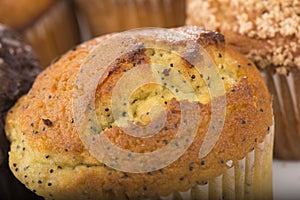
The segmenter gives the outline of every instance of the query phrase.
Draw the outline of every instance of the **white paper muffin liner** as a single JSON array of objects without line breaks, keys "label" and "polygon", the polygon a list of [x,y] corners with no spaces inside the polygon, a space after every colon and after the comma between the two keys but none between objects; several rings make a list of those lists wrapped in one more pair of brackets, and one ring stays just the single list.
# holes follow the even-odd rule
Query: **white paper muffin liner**
[{"label": "white paper muffin liner", "polygon": [[22,32],[25,41],[29,43],[33,48],[37,54],[40,60],[43,67],[47,67],[54,59],[75,45],[79,42],[79,32],[75,14],[72,7],[71,1],[67,0],[59,1],[54,5],[30,26],[25,28]]},{"label": "white paper muffin liner", "polygon": [[176,27],[184,24],[185,18],[185,0],[76,0],[77,5],[80,16],[86,19],[91,29],[92,36],[98,36],[105,33],[117,32],[140,27]]},{"label": "white paper muffin liner", "polygon": [[275,119],[275,127],[274,156],[278,158],[285,159],[300,160],[300,117],[299,113],[300,109],[300,71],[292,71],[287,75],[281,75],[273,72],[267,69],[261,73],[265,79],[268,86],[269,90],[273,96],[273,107]]},{"label": "white paper muffin liner", "polygon": [[268,200],[272,199],[272,166],[273,148],[274,130],[274,126],[271,126],[269,132],[262,143],[257,144],[255,148],[242,159],[237,161],[238,162],[228,161],[226,164],[231,167],[218,177],[208,180],[206,185],[197,185],[184,192],[178,192],[171,194],[168,196],[161,196],[160,199],[165,200],[172,200],[177,199],[190,200],[199,199],[204,200],[227,199],[233,200],[250,199]]}]

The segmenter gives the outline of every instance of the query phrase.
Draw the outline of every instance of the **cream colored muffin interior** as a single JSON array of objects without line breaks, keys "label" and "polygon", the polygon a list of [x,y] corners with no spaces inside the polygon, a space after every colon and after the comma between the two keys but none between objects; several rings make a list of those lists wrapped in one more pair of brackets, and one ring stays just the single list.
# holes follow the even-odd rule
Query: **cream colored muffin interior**
[{"label": "cream colored muffin interior", "polygon": [[[151,108],[157,105],[160,105],[165,108],[167,107],[167,103],[174,99],[180,101],[184,100],[193,101],[198,101],[202,104],[207,104],[211,101],[210,86],[213,81],[222,81],[224,87],[224,92],[228,91],[235,83],[239,82],[242,77],[239,73],[239,67],[232,65],[236,61],[227,58],[226,62],[222,63],[222,53],[218,54],[220,62],[216,64],[217,71],[219,72],[218,76],[213,80],[208,73],[199,71],[199,69],[208,67],[203,65],[199,68],[192,66],[185,61],[175,52],[169,52],[159,49],[146,49],[145,54],[149,60],[149,69],[148,73],[152,73],[154,77],[156,84],[153,83],[141,86],[131,94],[126,110],[124,110],[124,115],[128,114],[135,123],[140,123],[145,124],[149,123],[151,119],[150,114]],[[112,110],[111,101],[111,97],[103,99],[100,95],[96,105],[99,122],[101,124],[102,130],[106,130],[116,125]],[[136,63],[125,63],[121,64],[121,68],[124,68],[125,73],[127,73],[137,65],[146,64],[139,61]],[[218,96],[224,95],[220,90]],[[117,116],[121,118],[123,116]]]}]

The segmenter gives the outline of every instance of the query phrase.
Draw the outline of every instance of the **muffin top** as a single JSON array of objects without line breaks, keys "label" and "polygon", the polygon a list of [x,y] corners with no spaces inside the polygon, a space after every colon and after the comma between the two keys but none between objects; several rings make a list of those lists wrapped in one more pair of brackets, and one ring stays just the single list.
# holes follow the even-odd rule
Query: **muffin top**
[{"label": "muffin top", "polygon": [[[6,128],[7,135],[12,143],[10,157],[10,167],[16,177],[37,194],[47,197],[63,199],[78,198],[124,199],[129,198],[135,199],[167,195],[175,191],[184,191],[196,184],[205,184],[208,179],[218,176],[253,149],[256,145],[264,140],[272,123],[271,97],[256,67],[249,60],[226,45],[224,38],[221,34],[196,27],[185,27],[164,32],[147,30],[135,40],[133,33],[99,37],[81,45],[69,52],[39,75],[29,93],[18,101],[8,114]],[[149,163],[139,160],[138,154],[149,155]],[[155,158],[151,153],[161,149],[168,149]],[[159,165],[172,156],[176,158],[164,166]],[[92,88],[95,93],[85,93],[84,87]],[[122,51],[124,47],[134,45],[130,51]],[[216,113],[222,113],[223,106],[223,115],[213,120]],[[155,134],[148,134],[146,128],[150,127]],[[118,152],[107,159],[104,155],[111,155],[110,152]],[[95,114],[97,118],[90,118],[89,111]],[[137,164],[135,168],[126,167],[131,163]],[[90,97],[95,104],[86,104]],[[118,57],[112,56],[118,51],[122,52]],[[105,143],[101,143],[103,135],[107,139]],[[92,81],[95,74],[100,78]],[[139,132],[139,127],[147,127]],[[177,158],[172,152],[178,153]]]},{"label": "muffin top", "polygon": [[20,30],[25,28],[31,24],[34,20],[38,18],[58,0],[41,0],[29,2],[28,0],[19,0],[15,1],[7,0],[1,0],[0,3],[0,23],[2,23],[12,28]]},{"label": "muffin top", "polygon": [[273,1],[265,0],[238,0],[234,1],[228,0],[200,0],[189,0],[187,8],[187,24],[200,25],[210,29],[217,30],[224,34],[227,40],[227,43],[233,45],[250,58],[261,68],[270,67],[276,68],[277,72],[284,74],[293,69],[300,69],[300,2],[291,0],[277,0]]}]

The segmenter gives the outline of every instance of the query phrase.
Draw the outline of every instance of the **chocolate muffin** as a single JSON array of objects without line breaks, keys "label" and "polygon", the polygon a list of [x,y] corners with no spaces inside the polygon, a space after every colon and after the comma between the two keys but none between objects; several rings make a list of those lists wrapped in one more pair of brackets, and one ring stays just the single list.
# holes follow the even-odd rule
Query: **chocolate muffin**
[{"label": "chocolate muffin", "polygon": [[9,108],[14,104],[16,100],[28,91],[35,78],[40,71],[40,65],[36,56],[33,52],[30,46],[23,42],[18,35],[6,27],[0,24],[0,178],[1,198],[6,199],[35,199],[36,197],[33,193],[29,193],[27,189],[17,181],[9,170],[7,157],[9,148],[9,144],[4,134],[4,119]]}]

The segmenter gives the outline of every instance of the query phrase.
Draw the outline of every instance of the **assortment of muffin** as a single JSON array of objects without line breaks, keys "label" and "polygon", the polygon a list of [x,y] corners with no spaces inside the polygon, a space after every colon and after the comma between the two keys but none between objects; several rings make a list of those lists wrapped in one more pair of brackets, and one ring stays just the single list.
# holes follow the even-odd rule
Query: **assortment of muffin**
[{"label": "assortment of muffin", "polygon": [[[16,2],[0,1],[0,14],[0,31],[0,185],[4,199],[141,199],[272,199],[272,166],[274,133],[274,156],[283,159],[300,160],[300,95],[300,71],[300,14],[300,2],[296,1],[214,0],[87,0],[44,0],[31,4],[24,0]],[[142,168],[149,165],[148,161],[141,161],[139,155],[152,153],[172,146],[175,153],[184,146],[184,151],[175,159],[164,166],[159,167],[162,158],[148,157],[156,165],[150,169],[136,172],[126,168],[126,163],[135,162]],[[147,27],[183,27],[168,29],[143,29]],[[222,113],[222,107],[225,114],[214,121],[215,112]],[[113,146],[124,150],[126,159],[118,150],[111,151]],[[161,154],[171,158],[174,153],[169,150]],[[99,75],[97,82],[92,82],[95,70]],[[151,135],[146,134],[149,127],[157,131]],[[129,32],[115,33],[133,28],[143,28]],[[79,42],[93,37],[95,38],[76,46]],[[180,131],[190,136],[178,137]],[[116,105],[114,98],[119,98]]]}]

